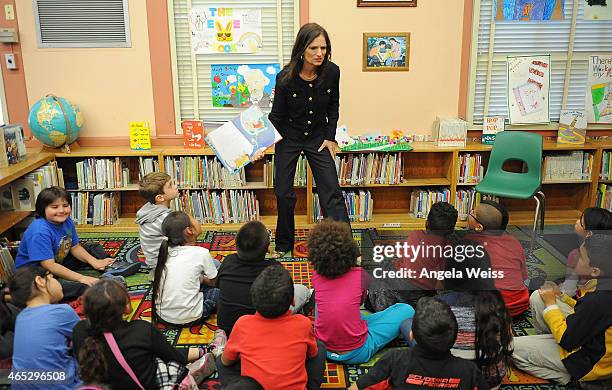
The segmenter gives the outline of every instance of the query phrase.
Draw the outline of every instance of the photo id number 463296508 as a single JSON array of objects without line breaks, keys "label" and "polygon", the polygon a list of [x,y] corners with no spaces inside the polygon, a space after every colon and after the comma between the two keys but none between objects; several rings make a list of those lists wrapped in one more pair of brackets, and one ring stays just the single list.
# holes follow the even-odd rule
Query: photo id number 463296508
[{"label": "photo id number 463296508", "polygon": [[28,369],[30,370],[11,370],[8,375],[8,379],[14,384],[67,384],[69,379],[66,371],[56,370]]}]

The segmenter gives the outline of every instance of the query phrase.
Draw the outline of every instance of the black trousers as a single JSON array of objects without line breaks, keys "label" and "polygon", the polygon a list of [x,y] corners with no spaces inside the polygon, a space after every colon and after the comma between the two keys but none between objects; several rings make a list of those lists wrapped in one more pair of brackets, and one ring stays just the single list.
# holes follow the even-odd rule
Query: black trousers
[{"label": "black trousers", "polygon": [[295,211],[296,197],[293,185],[297,162],[300,155],[303,151],[311,168],[315,182],[324,217],[349,223],[348,215],[342,193],[339,186],[335,163],[327,149],[317,152],[323,141],[321,137],[311,138],[304,136],[285,138],[275,145],[275,191],[277,202],[277,209],[278,215],[275,241],[276,251],[287,251],[292,250],[294,245],[295,225],[294,215]]},{"label": "black trousers", "polygon": [[[324,376],[326,356],[327,351],[323,343],[317,340],[318,353],[313,359],[306,359],[305,365],[308,377],[307,386],[307,390],[316,390],[320,389]],[[222,389],[229,387],[233,389],[237,389],[256,388],[256,386],[250,387],[245,384],[241,385],[241,381],[245,380],[246,377],[241,377],[241,365],[239,361],[230,366],[225,366],[221,361],[221,357],[216,358],[217,371],[219,375],[219,379],[221,383]],[[250,378],[245,381],[252,382],[252,378]]]}]

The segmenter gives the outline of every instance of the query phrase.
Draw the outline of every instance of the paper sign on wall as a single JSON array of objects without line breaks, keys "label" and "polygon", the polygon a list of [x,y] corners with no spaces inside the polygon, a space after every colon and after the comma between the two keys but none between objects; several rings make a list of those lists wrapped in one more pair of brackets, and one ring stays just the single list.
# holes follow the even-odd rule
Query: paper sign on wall
[{"label": "paper sign on wall", "polygon": [[585,100],[585,108],[587,115],[587,121],[590,123],[612,123],[612,56],[595,55],[589,57],[589,64],[587,69],[588,75],[586,99]]},{"label": "paper sign on wall", "polygon": [[562,110],[560,114],[557,142],[561,144],[568,144],[581,145],[585,143],[586,139],[586,133],[587,123],[584,110]]},{"label": "paper sign on wall", "polygon": [[255,53],[262,50],[262,31],[261,8],[219,8],[204,6],[193,6],[189,15],[192,47],[193,54],[230,53]]},{"label": "paper sign on wall", "polygon": [[273,100],[275,88],[276,76],[280,69],[279,63],[272,63],[270,64],[215,64],[211,65],[211,81],[212,99],[213,107],[248,107],[254,104],[267,109],[271,108]]},{"label": "paper sign on wall", "polygon": [[511,124],[522,124],[545,123],[549,123],[549,96],[550,74],[550,55],[544,56],[521,56],[507,57],[507,74],[508,86],[507,91],[508,111]]},{"label": "paper sign on wall", "polygon": [[612,20],[612,2],[604,0],[583,0],[584,6],[584,20]]}]

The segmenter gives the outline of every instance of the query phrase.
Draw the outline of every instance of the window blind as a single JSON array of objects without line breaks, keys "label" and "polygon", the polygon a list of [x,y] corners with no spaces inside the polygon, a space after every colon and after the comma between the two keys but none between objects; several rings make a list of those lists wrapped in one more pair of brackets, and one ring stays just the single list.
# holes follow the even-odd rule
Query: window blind
[{"label": "window blind", "polygon": [[[483,115],[496,115],[508,117],[507,102],[506,56],[551,54],[550,121],[558,122],[564,99],[566,109],[584,109],[587,78],[588,56],[612,51],[612,20],[583,20],[584,12],[584,0],[564,0],[564,19],[545,21],[515,21],[495,20],[494,5],[498,0],[476,0],[474,6],[474,36],[472,52],[472,64],[470,94],[470,105],[468,111],[468,121],[473,125],[482,125]],[[487,76],[489,76],[489,98],[486,102]],[[573,49],[571,47],[571,32],[574,32]],[[492,56],[490,67],[489,62],[490,47]],[[575,23],[573,23],[574,10],[576,13]],[[566,83],[566,74],[569,78]]]},{"label": "window blind", "polygon": [[[227,0],[221,3],[209,0],[173,0],[169,2],[171,25],[171,32],[173,39],[173,50],[176,117],[177,123],[177,134],[183,133],[180,124],[182,120],[202,119],[206,126],[216,126],[238,115],[242,108],[212,107],[211,72],[210,64],[243,64],[278,63],[282,66],[289,61],[294,39],[299,26],[298,18],[299,6],[298,0]],[[193,6],[204,6],[234,8],[261,8],[262,28],[262,49],[256,53],[198,54],[192,54],[189,21],[189,12]]]}]

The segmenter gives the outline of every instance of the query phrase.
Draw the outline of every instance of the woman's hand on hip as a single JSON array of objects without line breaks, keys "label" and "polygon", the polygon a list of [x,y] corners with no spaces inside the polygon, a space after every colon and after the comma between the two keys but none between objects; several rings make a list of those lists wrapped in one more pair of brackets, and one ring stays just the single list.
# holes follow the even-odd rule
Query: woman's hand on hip
[{"label": "woman's hand on hip", "polygon": [[332,141],[328,140],[324,140],[319,149],[318,150],[320,153],[323,149],[327,148],[333,160],[335,160],[336,152],[336,143]]}]

